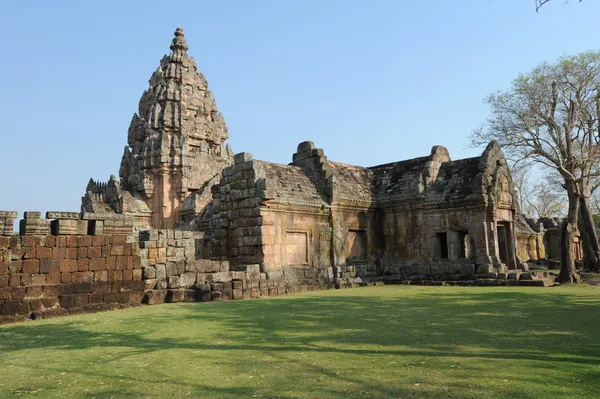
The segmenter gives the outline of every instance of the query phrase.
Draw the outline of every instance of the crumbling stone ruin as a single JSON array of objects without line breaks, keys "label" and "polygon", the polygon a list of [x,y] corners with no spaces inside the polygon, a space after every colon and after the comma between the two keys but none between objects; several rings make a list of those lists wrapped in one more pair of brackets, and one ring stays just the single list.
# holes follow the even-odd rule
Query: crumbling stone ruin
[{"label": "crumbling stone ruin", "polygon": [[381,283],[461,284],[466,285],[545,285],[549,282],[526,271],[520,259],[532,258],[534,244],[538,258],[540,245],[554,246],[518,216],[511,176],[500,147],[493,141],[479,157],[452,161],[446,147],[434,146],[428,156],[370,167],[355,166],[332,161],[311,141],[300,142],[288,166],[255,159],[247,152],[234,155],[227,143],[228,129],[203,76],[188,53],[183,31],[177,28],[170,50],[150,79],[149,89],[143,93],[130,125],[119,174],[104,182],[89,180],[80,212],[48,212],[43,219],[39,212],[26,212],[19,226],[19,235],[12,231],[17,212],[0,212],[0,322],[167,302],[253,298],[325,288],[339,288]]}]

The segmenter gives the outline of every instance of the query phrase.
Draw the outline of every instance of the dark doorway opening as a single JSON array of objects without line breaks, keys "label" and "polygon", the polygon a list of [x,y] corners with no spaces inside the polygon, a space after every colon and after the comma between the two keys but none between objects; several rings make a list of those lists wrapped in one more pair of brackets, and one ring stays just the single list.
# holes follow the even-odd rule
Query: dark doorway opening
[{"label": "dark doorway opening", "polygon": [[509,229],[506,223],[498,223],[497,226],[498,246],[500,261],[506,265],[510,267],[509,262],[509,248],[508,241],[509,237],[508,235]]},{"label": "dark doorway opening", "polygon": [[441,233],[436,233],[436,237],[438,249],[438,258],[443,259],[447,259],[448,257],[448,245],[447,234],[448,233],[445,232]]}]

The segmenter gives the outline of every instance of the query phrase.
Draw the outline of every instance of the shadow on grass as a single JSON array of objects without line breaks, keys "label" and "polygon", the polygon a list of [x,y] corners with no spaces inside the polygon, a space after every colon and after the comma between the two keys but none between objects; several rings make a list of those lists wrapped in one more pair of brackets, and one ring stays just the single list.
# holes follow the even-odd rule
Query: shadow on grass
[{"label": "shadow on grass", "polygon": [[[571,294],[559,291],[540,290],[522,291],[453,291],[446,289],[433,289],[415,293],[408,290],[391,291],[381,290],[382,295],[366,296],[359,291],[349,290],[330,296],[310,295],[269,300],[236,301],[223,303],[164,305],[178,306],[177,311],[152,314],[150,328],[137,332],[134,328],[142,316],[134,316],[122,321],[123,330],[105,332],[88,330],[73,322],[46,324],[22,324],[0,329],[0,353],[8,354],[14,351],[54,348],[63,351],[86,349],[92,347],[122,347],[122,353],[107,360],[112,362],[135,355],[173,349],[236,351],[259,351],[271,354],[277,362],[278,353],[294,351],[304,353],[311,357],[331,354],[374,356],[386,355],[486,359],[503,359],[544,362],[550,368],[567,362],[573,365],[598,365],[600,361],[600,343],[598,323],[600,312],[600,295]],[[217,322],[224,343],[192,334],[184,334],[158,338],[152,336],[153,328],[162,329],[171,324],[193,327],[204,322]],[[365,391],[380,397],[398,397],[398,390],[372,383],[364,379],[337,375],[317,365],[307,365],[315,374],[362,386]],[[189,388],[196,392],[209,392],[216,397],[253,397],[253,390],[245,387],[221,388],[189,381]],[[251,368],[247,360],[233,358],[225,364],[231,371],[243,365]],[[155,382],[151,375],[133,375],[136,380]],[[89,397],[123,397],[104,392]],[[411,390],[406,390],[401,397],[411,397]],[[520,392],[519,397],[527,398],[526,393]],[[257,367],[265,367],[254,359]],[[590,379],[599,378],[596,372]],[[289,375],[289,383],[296,377]]]}]

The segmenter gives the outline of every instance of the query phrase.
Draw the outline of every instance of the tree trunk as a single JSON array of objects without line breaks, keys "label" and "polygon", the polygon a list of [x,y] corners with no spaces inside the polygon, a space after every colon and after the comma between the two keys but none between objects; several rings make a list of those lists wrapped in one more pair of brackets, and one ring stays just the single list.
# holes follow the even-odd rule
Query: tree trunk
[{"label": "tree trunk", "polygon": [[557,280],[561,283],[573,283],[581,281],[575,266],[575,261],[572,250],[572,245],[577,231],[580,200],[580,196],[577,194],[573,184],[567,185],[569,205],[567,219],[566,223],[563,223],[561,230],[561,269]]},{"label": "tree trunk", "polygon": [[579,213],[579,230],[581,237],[585,268],[592,271],[600,271],[600,247],[591,209],[589,198],[581,197]]}]

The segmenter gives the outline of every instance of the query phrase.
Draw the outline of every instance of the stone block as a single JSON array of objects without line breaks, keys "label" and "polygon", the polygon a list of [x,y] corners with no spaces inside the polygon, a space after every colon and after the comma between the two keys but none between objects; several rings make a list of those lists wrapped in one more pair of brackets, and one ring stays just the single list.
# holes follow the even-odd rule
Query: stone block
[{"label": "stone block", "polygon": [[250,161],[253,158],[251,153],[247,152],[242,152],[234,155],[234,163],[237,165]]},{"label": "stone block", "polygon": [[181,289],[170,289],[168,290],[167,291],[166,302],[170,303],[183,302],[184,300],[185,294],[185,290]]},{"label": "stone block", "polygon": [[156,278],[159,279],[165,279],[167,276],[166,269],[166,265],[161,263],[155,265],[156,271]]},{"label": "stone block", "polygon": [[486,275],[488,274],[495,273],[496,271],[493,265],[494,264],[478,264],[476,271],[476,274]]},{"label": "stone block", "polygon": [[211,291],[203,290],[197,292],[197,301],[206,302],[212,301],[212,296]]},{"label": "stone block", "polygon": [[181,288],[179,276],[171,276],[169,277],[168,278],[168,288],[171,289],[177,289]]},{"label": "stone block", "polygon": [[144,279],[155,279],[157,278],[156,267],[152,266],[142,267],[142,274]]},{"label": "stone block", "polygon": [[150,290],[145,293],[144,299],[144,303],[146,303],[149,305],[155,304],[166,303],[165,302],[167,295],[167,290]]}]

